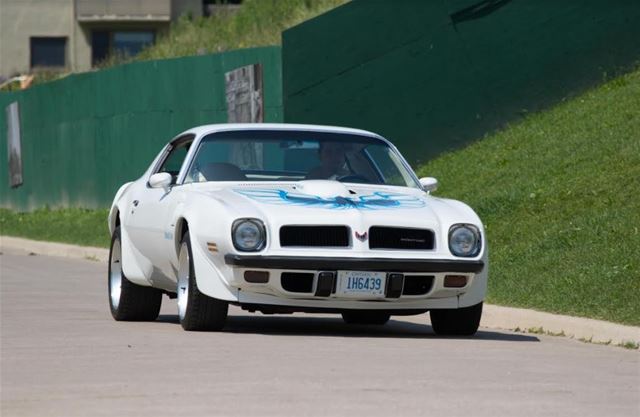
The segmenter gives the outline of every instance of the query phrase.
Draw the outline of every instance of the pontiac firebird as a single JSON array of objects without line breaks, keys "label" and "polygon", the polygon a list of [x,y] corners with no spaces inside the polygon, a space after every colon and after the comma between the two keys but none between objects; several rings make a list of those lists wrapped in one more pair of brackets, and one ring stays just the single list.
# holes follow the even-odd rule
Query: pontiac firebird
[{"label": "pontiac firebird", "polygon": [[[124,184],[116,193],[108,218],[111,241],[108,274],[109,305],[114,320],[156,320],[164,294],[177,299],[179,321],[185,330],[223,330],[230,303],[252,312],[273,313],[312,312],[341,314],[347,324],[384,325],[391,316],[429,313],[434,332],[443,335],[472,335],[478,330],[487,284],[488,256],[484,227],[473,209],[458,201],[432,196],[438,181],[430,177],[419,179],[392,143],[372,132],[338,127],[283,124],[222,124],[201,126],[183,132],[168,143],[138,180]],[[323,149],[331,149],[333,164],[323,166]]]}]

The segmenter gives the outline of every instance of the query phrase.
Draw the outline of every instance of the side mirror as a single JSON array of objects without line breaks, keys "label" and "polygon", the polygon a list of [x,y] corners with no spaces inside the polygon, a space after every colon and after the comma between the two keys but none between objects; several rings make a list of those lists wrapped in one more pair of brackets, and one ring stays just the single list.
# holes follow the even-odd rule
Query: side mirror
[{"label": "side mirror", "polygon": [[172,181],[172,175],[166,172],[162,172],[158,173],[152,175],[149,179],[149,186],[153,188],[161,188],[166,189],[170,186]]},{"label": "side mirror", "polygon": [[419,179],[419,181],[425,191],[429,193],[437,190],[438,186],[438,181],[436,178],[430,177],[424,177]]}]

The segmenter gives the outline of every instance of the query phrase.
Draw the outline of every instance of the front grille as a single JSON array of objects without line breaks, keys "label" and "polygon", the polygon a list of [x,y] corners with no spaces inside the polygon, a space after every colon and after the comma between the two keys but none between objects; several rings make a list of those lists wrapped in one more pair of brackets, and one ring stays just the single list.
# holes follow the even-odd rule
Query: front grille
[{"label": "front grille", "polygon": [[403,228],[374,226],[369,229],[369,249],[394,249],[417,250],[430,250],[434,248],[434,235],[433,231],[426,229]]},{"label": "front grille", "polygon": [[300,293],[312,293],[314,273],[306,273],[286,272],[281,273],[281,285],[286,291]]},{"label": "front grille", "polygon": [[404,278],[403,295],[423,295],[428,293],[431,289],[433,285],[434,277],[432,276],[405,276]]},{"label": "front grille", "polygon": [[282,226],[280,229],[280,243],[281,247],[349,247],[349,229],[345,226]]}]

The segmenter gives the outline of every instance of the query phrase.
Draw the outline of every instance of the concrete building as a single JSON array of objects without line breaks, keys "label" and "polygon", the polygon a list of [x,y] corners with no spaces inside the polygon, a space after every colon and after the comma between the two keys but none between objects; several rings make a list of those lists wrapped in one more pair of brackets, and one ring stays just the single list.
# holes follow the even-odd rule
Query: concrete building
[{"label": "concrete building", "polygon": [[87,71],[105,58],[112,51],[134,55],[146,45],[154,42],[158,33],[168,29],[170,23],[184,13],[201,16],[203,8],[203,0],[0,0],[0,77],[9,77],[19,73],[27,73],[43,69],[73,71]]}]

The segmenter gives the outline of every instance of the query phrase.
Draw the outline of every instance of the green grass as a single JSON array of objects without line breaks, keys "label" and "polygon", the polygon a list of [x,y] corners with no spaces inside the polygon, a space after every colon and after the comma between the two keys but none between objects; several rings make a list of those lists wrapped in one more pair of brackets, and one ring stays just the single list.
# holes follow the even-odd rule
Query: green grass
[{"label": "green grass", "polygon": [[0,209],[0,235],[18,236],[36,240],[62,242],[87,246],[108,247],[110,242],[107,221],[108,209],[93,210],[74,208],[56,210],[40,209],[30,213],[18,213],[5,209]]},{"label": "green grass", "polygon": [[[350,0],[245,0],[240,8],[235,12],[223,12],[214,16],[191,18],[185,14],[172,24],[166,33],[160,33],[155,44],[145,49],[139,54],[133,57],[114,54],[97,66],[104,68],[135,61],[159,59],[214,53],[243,48],[277,45],[281,45],[281,32],[289,28],[319,15],[348,2]],[[33,82],[34,85],[59,79],[69,74],[58,72],[38,72]],[[19,89],[17,82],[2,88],[2,91],[14,91]]]},{"label": "green grass", "polygon": [[[419,168],[419,175],[437,177],[441,182],[436,195],[459,199],[468,203],[478,212],[486,226],[490,247],[490,272],[488,302],[606,320],[640,326],[640,185],[640,70],[614,80],[548,111],[532,115],[522,121],[461,150],[447,154]],[[28,214],[19,214],[0,209],[0,234],[107,247],[106,210],[65,209],[60,211],[41,210]]]},{"label": "green grass", "polygon": [[640,326],[640,69],[614,80],[545,112],[532,115],[526,119],[464,149],[447,154],[420,167],[419,175],[438,177],[442,184],[436,195],[463,200],[478,212],[486,227],[490,248],[490,273],[488,302],[600,319]]},{"label": "green grass", "polygon": [[233,49],[280,44],[282,31],[310,19],[347,2],[347,0],[246,0],[237,12],[224,15],[198,18],[191,20],[184,17],[171,27],[169,33],[161,37],[155,45],[142,52],[136,59],[154,59],[197,54],[219,52]]},{"label": "green grass", "polygon": [[640,348],[640,344],[636,342],[632,341],[626,341],[617,345],[617,346],[622,347],[626,349],[635,350],[639,350]]},{"label": "green grass", "polygon": [[281,45],[281,32],[304,21],[315,17],[348,1],[349,0],[245,0],[238,11],[207,17],[191,18],[185,15],[172,25],[168,33],[161,34],[156,43],[132,58],[111,55],[102,65],[109,66],[129,61],[156,59],[221,52],[234,49],[274,45]]},{"label": "green grass", "polygon": [[[512,330],[518,332],[524,333],[544,335],[558,337],[567,337],[563,329],[559,332],[554,332],[546,330],[542,327],[534,327],[527,329],[521,329],[518,327]],[[640,349],[640,344],[634,341],[624,340],[612,346],[620,347],[631,350],[636,350]],[[610,339],[606,341],[594,341],[592,336],[588,338],[581,337],[575,340],[585,343],[603,345],[612,345],[612,340]],[[573,340],[574,336],[569,335]]]}]

